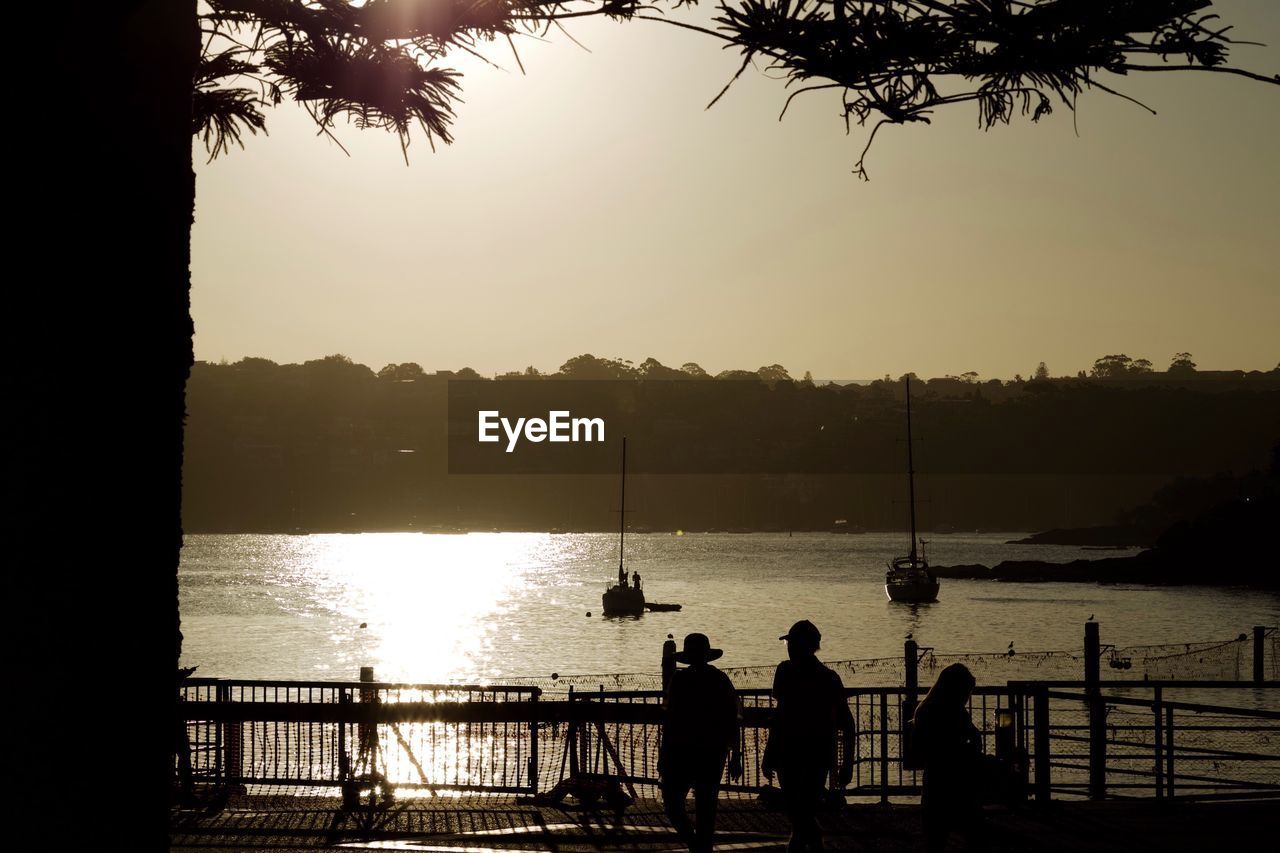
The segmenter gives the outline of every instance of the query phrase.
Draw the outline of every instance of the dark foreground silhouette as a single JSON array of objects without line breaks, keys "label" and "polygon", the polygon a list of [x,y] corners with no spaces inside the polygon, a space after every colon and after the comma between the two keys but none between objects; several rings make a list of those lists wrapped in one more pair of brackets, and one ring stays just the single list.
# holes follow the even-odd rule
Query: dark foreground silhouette
[{"label": "dark foreground silhouette", "polygon": [[781,639],[788,642],[788,659],[777,666],[773,686],[773,696],[777,706],[762,764],[766,776],[778,775],[784,810],[791,825],[788,852],[823,850],[822,834],[817,822],[817,813],[822,803],[826,781],[833,768],[838,732],[844,736],[843,760],[839,769],[839,787],[846,787],[852,775],[853,722],[841,678],[817,659],[821,634],[811,621],[801,619]]},{"label": "dark foreground silhouette", "polygon": [[955,663],[943,669],[936,682],[914,714],[910,747],[912,763],[924,770],[921,812],[926,851],[932,853],[945,849],[949,835],[957,829],[966,836],[971,849],[986,849],[981,798],[983,767],[981,736],[974,724],[966,706],[975,684],[975,678],[963,664]]},{"label": "dark foreground silhouette", "polygon": [[[712,848],[720,781],[725,769],[726,758],[730,758],[730,775],[736,779],[743,773],[739,748],[738,704],[735,690],[730,678],[709,662],[720,658],[723,650],[712,648],[706,634],[692,633],[685,637],[682,651],[675,654],[676,661],[689,665],[672,673],[663,698],[666,708],[659,762],[662,796],[666,814],[679,835],[693,853],[709,853]],[[694,791],[696,826],[692,825],[686,813],[685,802],[690,789]]]}]

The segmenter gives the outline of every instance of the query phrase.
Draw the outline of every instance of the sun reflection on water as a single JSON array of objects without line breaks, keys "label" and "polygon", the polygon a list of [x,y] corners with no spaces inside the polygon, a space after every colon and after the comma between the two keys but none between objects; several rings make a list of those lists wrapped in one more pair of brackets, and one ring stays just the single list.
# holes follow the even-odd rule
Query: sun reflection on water
[{"label": "sun reflection on water", "polygon": [[414,533],[310,536],[283,570],[282,582],[307,588],[313,603],[329,611],[329,638],[336,647],[334,659],[351,671],[325,677],[354,678],[359,666],[374,665],[377,680],[425,683],[467,680],[479,673],[492,642],[493,619],[506,611],[551,538],[546,534],[473,534],[450,536],[426,536]]}]

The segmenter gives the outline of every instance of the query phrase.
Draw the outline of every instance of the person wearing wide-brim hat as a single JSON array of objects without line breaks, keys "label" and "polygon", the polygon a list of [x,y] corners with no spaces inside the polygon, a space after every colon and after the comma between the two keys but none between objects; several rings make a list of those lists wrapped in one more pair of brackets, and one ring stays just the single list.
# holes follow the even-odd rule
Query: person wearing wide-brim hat
[{"label": "person wearing wide-brim hat", "polygon": [[[739,736],[739,712],[736,692],[728,676],[709,663],[723,656],[723,650],[712,647],[707,635],[693,632],[684,638],[683,648],[674,654],[675,660],[688,665],[672,674],[664,695],[665,711],[658,767],[665,811],[677,832],[693,853],[706,853],[712,849],[718,791],[728,757],[731,777],[740,778],[742,770]],[[685,809],[685,802],[691,787],[695,798],[696,827],[691,824]]]},{"label": "person wearing wide-brim hat", "polygon": [[788,657],[776,669],[772,693],[776,707],[761,768],[769,779],[777,772],[784,806],[792,826],[788,847],[789,853],[807,850],[822,851],[822,840],[817,815],[828,776],[835,767],[838,734],[844,737],[844,759],[838,771],[839,787],[845,787],[851,780],[854,728],[842,682],[838,675],[819,661],[816,656],[822,635],[812,622],[800,619],[779,639],[788,642]]},{"label": "person wearing wide-brim hat", "polygon": [[676,660],[681,663],[688,664],[701,664],[716,660],[723,656],[723,650],[711,647],[709,639],[706,635],[699,633],[691,633],[684,638],[683,649],[675,654]]}]

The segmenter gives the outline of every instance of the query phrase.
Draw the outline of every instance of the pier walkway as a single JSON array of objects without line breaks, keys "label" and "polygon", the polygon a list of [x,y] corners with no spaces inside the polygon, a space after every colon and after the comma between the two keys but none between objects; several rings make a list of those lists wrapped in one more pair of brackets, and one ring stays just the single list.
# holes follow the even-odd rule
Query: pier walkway
[{"label": "pier walkway", "polygon": [[[526,851],[589,853],[596,851],[681,851],[681,846],[656,801],[643,799],[626,810],[618,823],[610,813],[522,805],[512,798],[446,798],[405,801],[389,808],[372,827],[361,827],[341,811],[339,801],[313,797],[273,798],[267,803],[247,797],[235,799],[221,812],[175,811],[171,823],[173,851],[235,851],[394,850],[433,853],[520,853]],[[1147,801],[1055,802],[1044,808],[990,808],[987,813],[992,851],[1068,851],[1072,853],[1213,850],[1228,845],[1234,850],[1268,850],[1280,831],[1280,810],[1276,801],[1166,803]],[[918,805],[852,804],[823,816],[828,850],[881,851],[922,851]],[[751,800],[721,800],[716,850],[780,851],[786,848],[786,817]],[[953,839],[951,849],[966,850],[963,840]]]}]

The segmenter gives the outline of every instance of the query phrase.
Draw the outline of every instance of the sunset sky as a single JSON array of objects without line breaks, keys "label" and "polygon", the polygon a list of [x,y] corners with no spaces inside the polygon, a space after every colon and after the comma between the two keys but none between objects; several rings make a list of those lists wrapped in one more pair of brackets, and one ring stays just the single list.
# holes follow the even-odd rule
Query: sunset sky
[{"label": "sunset sky", "polygon": [[[340,352],[374,367],[411,360],[430,370],[470,365],[484,373],[534,366],[550,371],[575,354],[699,363],[711,372],[775,363],[820,377],[866,378],[909,371],[928,376],[975,370],[985,377],[1028,375],[1042,359],[1053,374],[1075,373],[1103,354],[1121,352],[1165,366],[1176,351],[1191,351],[1202,368],[1270,369],[1280,361],[1280,88],[1230,76],[1196,72],[1137,75],[1105,81],[1153,107],[1158,115],[1098,91],[1086,93],[1075,116],[1061,106],[1042,123],[978,130],[976,106],[960,105],[936,114],[932,125],[882,128],[868,159],[870,183],[851,174],[869,127],[845,135],[837,93],[798,97],[783,122],[776,121],[788,91],[760,71],[748,72],[714,108],[703,110],[741,61],[707,37],[654,23],[585,22],[568,27],[589,53],[560,34],[519,41],[525,77],[504,46],[492,46],[495,71],[468,57],[447,64],[466,72],[453,145],[432,150],[418,134],[405,165],[395,137],[350,126],[337,131],[350,156],[321,136],[300,108],[287,105],[268,114],[269,132],[209,165],[199,144],[192,273],[196,358],[211,360],[261,356],[288,363]],[[1238,36],[1270,45],[1234,48],[1233,64],[1269,74],[1280,72],[1280,5],[1270,0],[1220,0],[1214,5]]]}]

